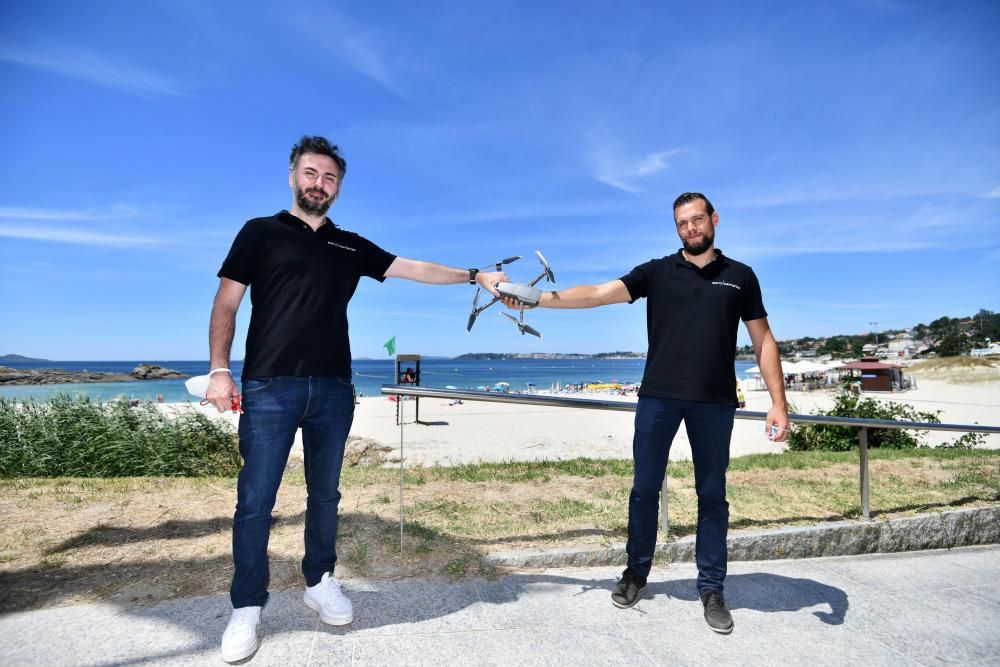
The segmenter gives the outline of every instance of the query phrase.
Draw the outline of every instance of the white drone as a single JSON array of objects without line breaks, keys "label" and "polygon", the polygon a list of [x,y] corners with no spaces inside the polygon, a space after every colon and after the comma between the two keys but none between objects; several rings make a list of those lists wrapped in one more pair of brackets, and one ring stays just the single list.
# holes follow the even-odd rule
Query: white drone
[{"label": "white drone", "polygon": [[[533,307],[537,305],[543,292],[533,286],[545,277],[552,284],[556,283],[555,277],[546,260],[540,251],[534,251],[543,268],[543,272],[527,284],[520,283],[500,282],[494,287],[501,296],[495,297],[483,306],[478,306],[480,288],[477,288],[472,305],[472,310],[466,328],[470,332],[479,314],[502,298],[512,298],[520,304]],[[542,333],[524,323],[524,311],[522,308],[518,319],[504,312],[499,314],[514,323],[522,335],[526,333],[542,338]],[[518,260],[521,256],[515,256],[498,261],[493,265],[498,272],[502,266]]]}]

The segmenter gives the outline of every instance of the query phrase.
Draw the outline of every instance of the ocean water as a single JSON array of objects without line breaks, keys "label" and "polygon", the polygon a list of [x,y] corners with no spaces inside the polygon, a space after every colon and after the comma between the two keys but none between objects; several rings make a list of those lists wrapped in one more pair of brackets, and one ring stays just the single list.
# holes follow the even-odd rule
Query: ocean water
[{"label": "ocean water", "polygon": [[[508,383],[511,391],[525,391],[531,383],[538,389],[549,389],[556,381],[562,385],[595,382],[637,383],[641,381],[645,360],[640,359],[618,360],[524,359],[480,360],[426,359],[421,361],[420,386],[440,388],[478,389],[504,382]],[[82,394],[95,399],[110,400],[120,396],[135,399],[155,400],[159,395],[168,403],[195,399],[185,391],[184,380],[150,380],[136,382],[16,386],[0,387],[0,396],[22,400],[29,398],[44,400],[56,393]],[[58,361],[43,363],[22,363],[6,362],[2,364],[14,368],[52,368],[127,373],[140,363],[154,364],[192,375],[208,373],[208,361],[172,360],[145,360],[141,361]],[[389,358],[382,360],[353,360],[353,379],[356,390],[362,396],[379,395],[381,385],[394,383],[394,360]],[[753,366],[753,362],[737,361],[734,370],[737,377],[743,378],[745,370]],[[231,363],[238,383],[242,368],[242,361]]]}]

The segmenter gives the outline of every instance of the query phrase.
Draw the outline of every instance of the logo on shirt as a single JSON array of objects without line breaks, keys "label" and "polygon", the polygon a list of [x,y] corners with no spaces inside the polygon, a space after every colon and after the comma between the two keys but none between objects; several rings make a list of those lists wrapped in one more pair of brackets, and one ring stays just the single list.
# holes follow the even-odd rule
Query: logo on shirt
[{"label": "logo on shirt", "polygon": [[347,246],[331,241],[327,241],[327,243],[333,246],[335,246],[342,249],[354,252],[356,252],[356,249],[351,247]]},{"label": "logo on shirt", "polygon": [[741,287],[735,284],[730,283],[725,281],[713,281],[712,284],[715,285],[724,286],[734,288],[741,291]]}]

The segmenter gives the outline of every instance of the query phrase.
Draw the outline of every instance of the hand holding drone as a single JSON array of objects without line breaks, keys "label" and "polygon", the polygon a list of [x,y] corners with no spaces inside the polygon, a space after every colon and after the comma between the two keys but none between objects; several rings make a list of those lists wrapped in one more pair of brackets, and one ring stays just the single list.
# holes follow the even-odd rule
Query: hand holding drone
[{"label": "hand holding drone", "polygon": [[[504,282],[497,283],[495,287],[500,296],[494,298],[483,306],[478,306],[480,288],[476,290],[466,330],[470,331],[480,313],[502,299],[515,301],[519,304],[528,307],[533,307],[537,305],[543,292],[533,286],[544,278],[554,285],[556,281],[553,273],[544,257],[540,251],[534,251],[543,268],[543,272],[527,284]],[[541,333],[524,323],[524,311],[522,308],[519,318],[515,318],[507,313],[501,312],[501,316],[515,323],[521,334],[527,333],[542,338]],[[521,256],[516,256],[501,260],[495,263],[496,270],[500,272],[500,267],[518,260]]]}]

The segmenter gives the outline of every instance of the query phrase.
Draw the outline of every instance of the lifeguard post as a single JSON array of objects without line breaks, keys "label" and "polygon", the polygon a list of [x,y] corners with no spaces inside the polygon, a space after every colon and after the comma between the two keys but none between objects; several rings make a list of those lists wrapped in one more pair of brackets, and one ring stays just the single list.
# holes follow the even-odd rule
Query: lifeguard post
[{"label": "lifeguard post", "polygon": [[[420,386],[420,365],[421,359],[420,355],[413,355],[399,354],[396,356],[395,369],[395,380],[396,384],[411,384],[414,386]],[[397,397],[396,408],[396,424],[399,425],[401,417],[401,404],[403,397]],[[419,397],[414,397],[415,411],[415,423],[421,423],[419,416]],[[408,369],[403,369],[403,364],[407,364],[412,363],[413,374],[405,378]]]}]

